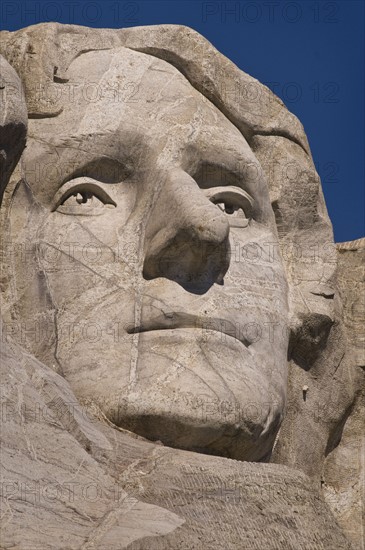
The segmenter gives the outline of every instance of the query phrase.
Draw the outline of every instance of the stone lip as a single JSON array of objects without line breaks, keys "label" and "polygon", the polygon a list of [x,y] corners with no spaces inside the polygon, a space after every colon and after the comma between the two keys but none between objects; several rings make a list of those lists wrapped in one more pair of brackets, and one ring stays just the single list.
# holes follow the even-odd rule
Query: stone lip
[{"label": "stone lip", "polygon": [[174,329],[202,329],[211,332],[217,332],[231,337],[239,341],[247,348],[250,346],[251,342],[243,336],[239,337],[236,336],[236,328],[233,322],[220,318],[199,316],[182,312],[168,312],[158,316],[143,320],[141,324],[137,326],[128,328],[127,332],[130,334],[161,330]]}]

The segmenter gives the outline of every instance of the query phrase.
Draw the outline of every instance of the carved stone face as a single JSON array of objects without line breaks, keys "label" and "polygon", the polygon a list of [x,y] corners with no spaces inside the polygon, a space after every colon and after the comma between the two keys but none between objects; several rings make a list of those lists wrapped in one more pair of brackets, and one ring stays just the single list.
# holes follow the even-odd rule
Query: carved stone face
[{"label": "carved stone face", "polygon": [[249,460],[259,460],[269,453],[282,418],[285,403],[288,336],[287,282],[277,248],[277,239],[267,186],[259,163],[239,130],[170,64],[147,55],[120,48],[82,54],[70,66],[66,88],[69,98],[63,112],[55,118],[31,119],[24,164],[27,186],[20,185],[14,197],[11,217],[14,230],[18,213],[24,210],[24,201],[32,202],[16,238],[27,238],[37,251],[37,274],[28,269],[21,296],[36,323],[52,313],[56,341],[46,340],[42,346],[52,346],[55,360],[79,399],[95,402],[114,423],[167,445]]}]

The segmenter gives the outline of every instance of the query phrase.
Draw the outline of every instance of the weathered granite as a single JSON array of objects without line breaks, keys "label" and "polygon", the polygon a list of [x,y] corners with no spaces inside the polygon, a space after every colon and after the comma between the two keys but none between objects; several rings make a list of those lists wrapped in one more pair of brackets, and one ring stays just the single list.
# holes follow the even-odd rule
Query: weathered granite
[{"label": "weathered granite", "polygon": [[97,409],[81,408],[65,379],[42,364],[13,343],[4,344],[1,355],[2,376],[2,432],[1,461],[3,481],[1,486],[2,508],[2,549],[18,548],[23,550],[128,549],[132,550],[209,549],[264,548],[268,550],[306,550],[310,548],[330,550],[351,550],[351,546],[339,528],[314,483],[302,472],[280,465],[242,462],[163,447],[99,422]]},{"label": "weathered granite", "polygon": [[338,270],[337,277],[343,305],[343,317],[351,356],[355,367],[354,374],[357,390],[356,398],[350,415],[338,437],[340,441],[338,446],[326,457],[322,478],[323,489],[325,498],[339,523],[344,529],[357,550],[364,550],[365,546],[365,370],[365,336],[364,332],[365,320],[365,279],[364,275],[365,257],[365,238],[354,241],[337,244],[338,260]]},{"label": "weathered granite", "polygon": [[1,357],[2,400],[1,457],[2,480],[1,487],[1,547],[28,550],[99,548],[119,549],[128,547],[132,542],[146,537],[163,536],[183,524],[184,520],[169,510],[143,502],[126,492],[123,487],[95,457],[112,450],[112,445],[81,408],[71,390],[62,378],[15,345],[8,344],[3,346]]},{"label": "weathered granite", "polygon": [[[13,472],[5,450],[7,514],[5,520],[6,547],[25,547],[32,532],[31,547],[52,548],[284,548],[351,548],[320,493],[321,481],[327,498],[339,471],[336,460],[343,426],[350,426],[356,410],[360,424],[364,409],[357,409],[356,336],[346,336],[349,324],[342,312],[343,288],[337,279],[337,255],[319,180],[301,124],[267,88],[238,69],[193,29],[171,25],[123,29],[96,29],[51,23],[0,34],[0,51],[13,67],[1,62],[16,93],[5,100],[18,103],[16,127],[20,137],[7,155],[6,188],[1,208],[1,287],[3,330],[5,377],[5,442],[17,470]],[[349,517],[358,506],[357,492],[345,518],[338,514],[336,498],[328,501],[342,528],[356,545],[360,532]],[[34,502],[18,492],[27,480],[40,486],[43,501]],[[88,475],[100,481],[101,495],[93,502],[87,497]],[[17,71],[24,85],[29,121],[27,147],[14,170],[24,143],[26,123],[23,89],[13,69]],[[49,504],[46,485],[54,480],[62,487]],[[69,479],[82,488],[70,507]],[[85,418],[84,407],[91,409],[90,418]],[[47,414],[37,415],[38,403]]]},{"label": "weathered granite", "polygon": [[6,186],[11,175],[23,151],[25,144],[27,125],[28,120],[24,94],[20,79],[16,72],[6,61],[1,55],[0,57],[0,163],[0,204]]}]

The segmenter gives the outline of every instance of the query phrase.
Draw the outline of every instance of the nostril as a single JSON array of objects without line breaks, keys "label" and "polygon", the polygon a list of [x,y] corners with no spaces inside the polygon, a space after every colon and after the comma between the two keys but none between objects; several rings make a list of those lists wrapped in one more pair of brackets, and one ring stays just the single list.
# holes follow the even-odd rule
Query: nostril
[{"label": "nostril", "polygon": [[166,245],[156,250],[150,250],[145,259],[143,271],[145,279],[149,279],[157,277],[164,277],[180,281],[189,280],[196,277],[201,268],[203,260],[204,252],[202,242],[198,240],[189,240],[187,235],[179,235],[165,244]]},{"label": "nostril", "polygon": [[146,255],[143,268],[143,277],[148,280],[160,277],[175,281],[191,293],[205,293],[214,283],[223,284],[223,278],[229,266],[229,242],[228,238],[219,243],[201,240],[182,231],[165,245],[157,250],[150,249]]}]

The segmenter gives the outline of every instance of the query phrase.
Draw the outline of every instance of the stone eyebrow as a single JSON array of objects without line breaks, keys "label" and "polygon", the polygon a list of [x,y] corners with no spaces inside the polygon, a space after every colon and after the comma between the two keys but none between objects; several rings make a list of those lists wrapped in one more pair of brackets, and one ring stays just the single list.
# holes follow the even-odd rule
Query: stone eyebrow
[{"label": "stone eyebrow", "polygon": [[69,172],[65,178],[63,178],[62,185],[68,181],[83,176],[92,178],[106,184],[111,183],[118,183],[124,180],[131,175],[133,169],[131,164],[127,162],[123,163],[114,158],[101,155],[93,160],[81,164],[76,169],[74,164],[73,166],[73,170]]},{"label": "stone eyebrow", "polygon": [[203,148],[198,144],[195,152],[200,158],[196,165],[189,172],[192,177],[196,180],[200,187],[204,188],[213,186],[232,185],[239,187],[253,196],[255,194],[256,184],[259,184],[263,178],[263,170],[258,160],[247,142],[245,150],[243,143],[241,148],[240,144],[234,143],[232,147],[215,148],[215,144],[211,143],[208,146]]},{"label": "stone eyebrow", "polygon": [[202,161],[192,175],[199,185],[200,187],[205,188],[214,186],[235,185],[242,188],[244,187],[243,182],[243,176],[237,167],[222,163],[210,161]]}]

